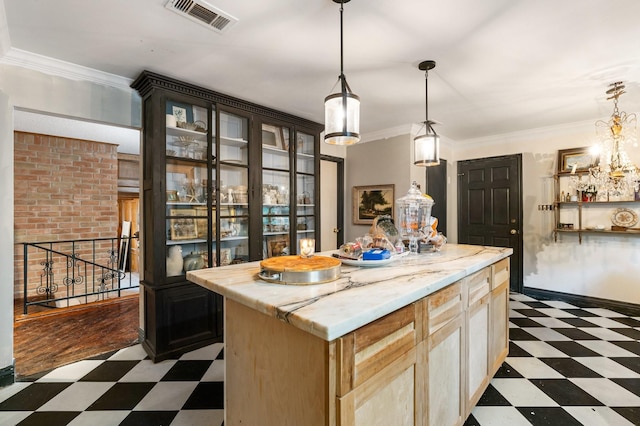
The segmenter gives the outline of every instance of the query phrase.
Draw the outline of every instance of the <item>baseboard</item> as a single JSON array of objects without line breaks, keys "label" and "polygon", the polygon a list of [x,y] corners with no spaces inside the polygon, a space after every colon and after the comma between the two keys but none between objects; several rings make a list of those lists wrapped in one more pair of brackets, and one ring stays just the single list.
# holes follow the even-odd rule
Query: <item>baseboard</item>
[{"label": "baseboard", "polygon": [[557,300],[566,302],[579,307],[593,307],[609,309],[623,314],[629,316],[640,317],[640,305],[631,303],[613,300],[573,294],[547,290],[524,287],[524,294],[540,300]]},{"label": "baseboard", "polygon": [[11,385],[15,382],[15,365],[11,365],[4,368],[0,369],[0,388]]},{"label": "baseboard", "polygon": [[145,333],[144,328],[143,330],[140,326],[138,329],[138,342],[140,342],[140,343],[144,341],[146,336]]}]

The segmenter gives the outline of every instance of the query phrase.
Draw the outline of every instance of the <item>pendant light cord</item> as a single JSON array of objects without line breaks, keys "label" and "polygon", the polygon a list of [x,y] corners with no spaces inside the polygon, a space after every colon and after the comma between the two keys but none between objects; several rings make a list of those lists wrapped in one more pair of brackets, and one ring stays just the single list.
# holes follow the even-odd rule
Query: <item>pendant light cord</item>
[{"label": "pendant light cord", "polygon": [[429,69],[425,70],[425,125],[429,126],[428,121],[429,123],[428,116],[428,70]]},{"label": "pendant light cord", "polygon": [[339,77],[341,81],[341,92],[344,93],[346,92],[346,81],[343,70],[344,57],[343,50],[344,50],[343,45],[343,7],[344,3],[342,0],[340,3],[340,75]]}]

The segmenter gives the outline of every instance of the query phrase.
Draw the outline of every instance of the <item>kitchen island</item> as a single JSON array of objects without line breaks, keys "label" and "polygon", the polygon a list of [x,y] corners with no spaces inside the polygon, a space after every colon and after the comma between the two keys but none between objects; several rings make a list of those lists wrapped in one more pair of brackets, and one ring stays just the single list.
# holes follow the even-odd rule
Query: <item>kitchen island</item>
[{"label": "kitchen island", "polygon": [[462,424],[506,356],[508,345],[509,248],[448,244],[439,252],[404,256],[383,267],[356,267],[343,265],[340,279],[328,283],[302,286],[268,283],[257,277],[260,267],[257,262],[187,272],[187,279],[224,296],[225,386],[225,425],[433,425],[441,426]]}]

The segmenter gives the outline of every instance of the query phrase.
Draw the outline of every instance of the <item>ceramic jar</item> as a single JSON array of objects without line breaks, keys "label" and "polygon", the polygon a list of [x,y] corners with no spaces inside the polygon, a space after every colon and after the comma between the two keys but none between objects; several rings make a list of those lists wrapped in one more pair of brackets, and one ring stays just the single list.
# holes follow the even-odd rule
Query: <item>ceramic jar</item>
[{"label": "ceramic jar", "polygon": [[194,252],[190,252],[192,253],[184,257],[184,268],[185,272],[187,271],[196,270],[204,268],[204,260],[201,254],[196,253]]}]

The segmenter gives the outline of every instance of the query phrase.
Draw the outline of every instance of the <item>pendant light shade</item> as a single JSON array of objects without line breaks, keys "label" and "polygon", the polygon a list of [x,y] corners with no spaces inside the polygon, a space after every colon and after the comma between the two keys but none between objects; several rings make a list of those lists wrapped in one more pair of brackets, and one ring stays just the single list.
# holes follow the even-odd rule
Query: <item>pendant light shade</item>
[{"label": "pendant light shade", "polygon": [[359,130],[360,118],[360,98],[352,92],[347,82],[343,70],[343,4],[350,0],[332,0],[340,5],[340,74],[338,80],[340,84],[340,92],[329,95],[325,99],[325,134],[324,139],[326,143],[336,145],[351,145],[360,141],[360,134]]},{"label": "pendant light shade", "polygon": [[440,155],[439,151],[440,139],[432,126],[434,123],[428,119],[428,71],[436,66],[436,61],[428,60],[419,63],[419,69],[425,72],[425,109],[426,115],[424,123],[425,134],[414,138],[414,164],[418,166],[435,166],[440,164]]},{"label": "pendant light shade", "polygon": [[426,134],[414,138],[414,149],[415,159],[414,164],[420,166],[435,166],[440,164],[440,155],[439,151],[440,139],[431,126],[431,122],[425,122]]}]

